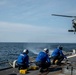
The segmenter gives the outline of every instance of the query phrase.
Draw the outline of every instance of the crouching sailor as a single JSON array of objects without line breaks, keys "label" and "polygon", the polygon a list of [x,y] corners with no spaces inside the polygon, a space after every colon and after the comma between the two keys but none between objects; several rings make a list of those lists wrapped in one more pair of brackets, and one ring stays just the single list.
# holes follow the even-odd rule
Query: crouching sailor
[{"label": "crouching sailor", "polygon": [[50,61],[49,54],[48,56],[49,51],[46,47],[44,50],[39,53],[36,59],[36,65],[40,67],[40,72],[43,72],[45,68],[46,69],[47,69],[46,71],[48,71],[48,69],[49,68],[51,64]]},{"label": "crouching sailor", "polygon": [[25,69],[29,67],[29,58],[28,53],[29,53],[28,49],[24,49],[23,52],[24,53],[21,53],[18,57],[17,62],[19,71],[21,69]]},{"label": "crouching sailor", "polygon": [[53,64],[55,64],[56,59],[57,61],[56,65],[57,63],[57,65],[61,65],[61,61],[65,58],[66,59],[68,58],[63,54],[62,49],[63,51],[63,47],[62,46],[58,46],[58,48],[57,48],[52,52],[51,56],[53,60]]}]

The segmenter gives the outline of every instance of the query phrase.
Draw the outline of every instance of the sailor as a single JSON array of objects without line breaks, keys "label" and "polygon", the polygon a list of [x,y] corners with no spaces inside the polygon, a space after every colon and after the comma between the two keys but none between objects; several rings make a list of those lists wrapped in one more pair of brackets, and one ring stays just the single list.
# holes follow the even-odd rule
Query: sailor
[{"label": "sailor", "polygon": [[49,54],[48,56],[49,50],[47,48],[43,48],[45,49],[39,53],[36,59],[36,65],[40,67],[40,72],[43,72],[43,69],[47,69],[45,70],[47,71],[51,64],[50,61]]},{"label": "sailor", "polygon": [[[51,57],[53,59],[53,63],[54,65],[56,60],[57,62],[56,64],[58,65],[61,65],[61,61],[65,58],[66,59],[68,58],[63,54],[62,49],[63,51],[63,47],[61,46],[59,46],[52,52]],[[57,61],[57,60],[58,60],[59,61]]]},{"label": "sailor", "polygon": [[21,53],[18,57],[17,62],[19,71],[21,69],[25,69],[29,67],[29,58],[28,53],[29,53],[28,49],[24,49],[23,52],[24,53]]}]

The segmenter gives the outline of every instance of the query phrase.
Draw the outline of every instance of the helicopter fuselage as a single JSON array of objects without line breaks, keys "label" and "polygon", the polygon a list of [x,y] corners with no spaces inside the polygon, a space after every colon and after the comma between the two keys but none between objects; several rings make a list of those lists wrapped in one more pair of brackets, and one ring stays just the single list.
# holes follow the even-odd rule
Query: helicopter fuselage
[{"label": "helicopter fuselage", "polygon": [[76,19],[73,19],[72,21],[73,27],[75,30],[76,32]]},{"label": "helicopter fuselage", "polygon": [[76,29],[76,16],[71,16],[65,15],[53,14],[51,15],[54,16],[58,16],[63,17],[74,18],[72,21],[72,27],[73,29],[67,31],[70,32],[74,32],[75,35]]}]

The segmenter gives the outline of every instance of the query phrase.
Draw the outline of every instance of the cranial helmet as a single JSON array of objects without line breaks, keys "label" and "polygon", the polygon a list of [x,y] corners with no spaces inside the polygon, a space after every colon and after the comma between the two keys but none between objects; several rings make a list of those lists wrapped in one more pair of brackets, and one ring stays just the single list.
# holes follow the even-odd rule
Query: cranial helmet
[{"label": "cranial helmet", "polygon": [[23,52],[24,53],[29,53],[28,49],[24,49]]},{"label": "cranial helmet", "polygon": [[62,50],[64,48],[60,45],[59,44],[58,49]]},{"label": "cranial helmet", "polygon": [[48,53],[49,51],[49,49],[45,48],[44,48],[44,52]]}]

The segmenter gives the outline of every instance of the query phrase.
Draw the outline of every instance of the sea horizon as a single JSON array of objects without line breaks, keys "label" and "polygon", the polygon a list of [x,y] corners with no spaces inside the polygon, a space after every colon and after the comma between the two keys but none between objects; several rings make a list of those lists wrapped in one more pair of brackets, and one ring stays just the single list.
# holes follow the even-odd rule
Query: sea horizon
[{"label": "sea horizon", "polygon": [[[69,43],[67,44],[72,43],[74,42],[72,42],[0,42],[1,43]],[[74,43],[76,44],[75,41]]]}]

